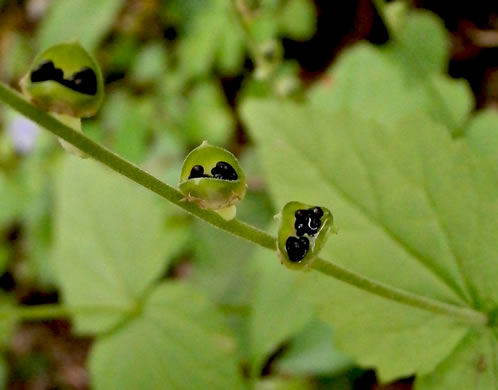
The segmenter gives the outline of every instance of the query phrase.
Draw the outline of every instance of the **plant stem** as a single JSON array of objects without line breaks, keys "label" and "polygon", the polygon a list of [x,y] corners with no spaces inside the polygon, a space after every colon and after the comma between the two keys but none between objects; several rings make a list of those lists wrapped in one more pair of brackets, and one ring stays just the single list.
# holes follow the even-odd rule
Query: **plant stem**
[{"label": "plant stem", "polygon": [[466,323],[470,323],[478,325],[486,325],[488,321],[487,315],[466,307],[461,307],[409,292],[393,286],[389,286],[381,282],[375,281],[366,277],[350,271],[338,265],[319,258],[313,263],[312,268],[322,273],[349,284],[382,297],[401,303],[435,313],[447,315]]},{"label": "plant stem", "polygon": [[200,209],[193,204],[184,201],[184,195],[176,189],[161,181],[130,162],[122,158],[108,149],[96,143],[81,133],[63,124],[44,111],[32,105],[19,94],[0,82],[0,99],[13,108],[36,123],[108,167],[166,199],[188,212],[223,230],[228,231],[235,235],[271,249],[275,249],[275,239],[263,231],[238,220],[227,221],[214,212]]},{"label": "plant stem", "polygon": [[106,314],[110,312],[120,313],[124,314],[128,312],[127,310],[113,306],[70,306],[66,306],[58,304],[42,304],[44,305],[24,306],[26,305],[8,306],[0,311],[0,320],[6,319],[25,320],[46,320],[58,318],[70,318],[76,315],[89,315]]},{"label": "plant stem", "polygon": [[[227,232],[271,250],[276,250],[276,238],[263,231],[236,219],[226,221],[214,212],[201,209],[191,203],[185,202],[183,194],[174,188],[163,182],[104,147],[94,142],[82,134],[63,124],[42,110],[32,105],[19,94],[0,82],[0,100],[41,126],[79,149],[91,157],[124,176],[157,194],[193,215]],[[488,319],[484,313],[478,312],[466,307],[460,307],[408,292],[370,279],[347,270],[339,266],[318,258],[313,264],[312,268],[322,273],[379,296],[401,303],[436,313],[447,315],[472,324],[486,324]],[[59,308],[52,313],[58,312],[63,316],[72,314],[71,309]],[[43,310],[47,310],[51,313],[48,309],[39,309],[43,315]],[[33,313],[37,312],[33,306]]]}]

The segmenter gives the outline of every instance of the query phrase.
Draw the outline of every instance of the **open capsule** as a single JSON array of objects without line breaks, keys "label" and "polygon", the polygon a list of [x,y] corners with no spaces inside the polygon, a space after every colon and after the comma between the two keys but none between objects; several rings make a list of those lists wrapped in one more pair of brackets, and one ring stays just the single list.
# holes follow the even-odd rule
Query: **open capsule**
[{"label": "open capsule", "polygon": [[314,260],[324,245],[330,232],[334,231],[333,226],[333,215],[327,208],[320,206],[307,205],[299,202],[289,202],[283,208],[280,215],[280,224],[277,243],[277,252],[283,264],[288,267],[294,269],[300,269],[307,268]]},{"label": "open capsule", "polygon": [[211,145],[204,141],[201,145],[190,152],[183,163],[179,184],[180,191],[185,195],[185,200],[197,204],[200,208],[213,210],[217,212],[224,218],[229,220],[235,217],[236,211],[235,205],[239,203],[244,198],[246,190],[246,181],[245,176],[235,156],[231,153],[223,148]]},{"label": "open capsule", "polygon": [[104,97],[102,75],[96,62],[90,54],[77,42],[56,44],[47,49],[35,58],[27,74],[21,81],[21,85],[23,92],[30,100],[34,104],[49,112],[79,118],[93,116],[101,106]]}]

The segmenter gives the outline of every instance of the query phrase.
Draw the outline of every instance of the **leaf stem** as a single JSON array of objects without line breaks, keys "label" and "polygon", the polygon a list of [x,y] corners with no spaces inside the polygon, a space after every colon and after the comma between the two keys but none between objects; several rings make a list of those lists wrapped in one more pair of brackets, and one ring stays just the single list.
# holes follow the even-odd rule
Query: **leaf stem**
[{"label": "leaf stem", "polygon": [[[182,193],[114,153],[108,149],[94,142],[81,133],[63,124],[44,111],[32,105],[19,94],[7,86],[0,82],[0,100],[20,113],[111,169],[148,189],[186,211],[210,224],[241,238],[271,250],[276,250],[276,239],[267,233],[253,226],[247,224],[237,219],[226,221],[214,212],[201,209],[191,203],[185,202]],[[446,315],[473,324],[485,325],[488,320],[486,314],[478,312],[466,307],[460,307],[408,292],[373,280],[321,259],[317,259],[311,267],[322,273],[379,296],[408,305],[436,313]],[[59,306],[47,307],[43,306],[38,309],[34,307],[28,309],[22,308],[21,314],[34,319],[37,315],[41,318],[52,315],[67,316],[74,314],[74,309]]]},{"label": "leaf stem", "polygon": [[126,309],[108,305],[82,306],[66,306],[58,304],[43,304],[41,305],[25,306],[27,305],[8,306],[4,309],[0,309],[0,320],[8,319],[21,320],[48,320],[58,318],[70,318],[76,315],[86,315],[107,314],[110,312],[125,313],[129,312]]},{"label": "leaf stem", "polygon": [[338,265],[319,258],[313,263],[312,268],[322,273],[374,294],[394,301],[435,313],[446,315],[467,323],[479,325],[485,325],[489,322],[487,315],[467,307],[463,307],[454,305],[416,294],[370,279],[366,277],[350,271]]}]

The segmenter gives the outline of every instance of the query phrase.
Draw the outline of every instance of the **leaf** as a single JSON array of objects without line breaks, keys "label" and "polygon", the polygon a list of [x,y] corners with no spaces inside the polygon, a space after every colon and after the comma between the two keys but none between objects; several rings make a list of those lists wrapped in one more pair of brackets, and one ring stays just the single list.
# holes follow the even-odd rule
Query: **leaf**
[{"label": "leaf", "polygon": [[[296,104],[268,101],[249,101],[242,108],[242,115],[260,150],[271,192],[278,205],[297,199],[305,203],[322,205],[332,210],[339,229],[338,238],[329,241],[323,251],[325,257],[354,271],[393,286],[435,299],[460,305],[492,310],[498,301],[498,292],[495,287],[498,276],[496,237],[498,233],[496,218],[498,183],[492,172],[461,143],[454,144],[446,130],[420,113],[411,114],[390,125],[381,127],[347,111],[333,112]],[[380,298],[317,274],[303,275],[303,289],[313,298],[326,321],[335,325],[338,346],[364,366],[376,366],[382,380],[430,371],[451,352],[467,331],[467,327],[449,318],[409,307]]]},{"label": "leaf", "polygon": [[496,335],[489,331],[485,331],[480,334],[477,332],[470,332],[461,342],[450,357],[439,365],[434,372],[428,375],[418,378],[415,384],[415,390],[438,390],[442,389],[463,390],[489,390],[498,388],[498,342]]},{"label": "leaf", "polygon": [[297,273],[283,269],[277,257],[275,252],[259,249],[253,257],[255,281],[251,302],[251,315],[249,321],[249,328],[252,356],[252,364],[253,372],[258,375],[266,359],[283,343],[305,327],[310,321],[312,317],[312,309],[306,297],[300,294],[296,284]]},{"label": "leaf", "polygon": [[42,50],[54,44],[75,39],[80,41],[83,46],[90,51],[94,51],[113,23],[119,11],[124,4],[124,0],[103,0],[99,1],[77,0],[65,1],[67,0],[53,0],[50,5],[49,11],[43,19],[37,34],[39,50]]},{"label": "leaf", "polygon": [[333,342],[333,332],[331,327],[318,321],[313,321],[293,339],[276,364],[277,370],[285,374],[302,375],[337,375],[352,367],[352,361],[343,354],[338,351]]},{"label": "leaf", "polygon": [[103,111],[104,122],[107,128],[114,136],[114,141],[113,150],[117,153],[133,162],[138,163],[142,162],[145,157],[147,149],[147,139],[151,124],[152,107],[150,100],[133,97],[129,94],[123,91],[117,91],[108,97],[108,102]]},{"label": "leaf", "polygon": [[271,377],[260,380],[255,386],[255,390],[312,390],[316,388],[309,382],[303,379],[297,378],[285,378]]},{"label": "leaf", "polygon": [[474,115],[472,119],[464,133],[464,137],[472,149],[482,156],[489,159],[495,166],[498,161],[498,112],[490,110],[482,110]]},{"label": "leaf", "polygon": [[221,88],[215,81],[206,81],[198,84],[191,92],[188,101],[188,107],[184,119],[184,132],[190,142],[194,144],[200,143],[204,140],[208,140],[211,144],[225,144],[234,131],[235,123]]},{"label": "leaf", "polygon": [[196,77],[207,74],[215,65],[219,65],[224,73],[235,74],[241,67],[243,63],[245,42],[242,28],[239,26],[233,3],[223,0],[215,0],[203,5],[202,12],[196,12],[189,23],[185,36],[181,40],[179,50],[180,68],[188,77]]},{"label": "leaf", "polygon": [[2,206],[0,209],[0,225],[4,225],[11,222],[15,218],[20,216],[24,210],[30,199],[28,191],[22,177],[16,177],[12,178],[7,176],[2,172],[0,172],[0,202]]},{"label": "leaf", "polygon": [[404,18],[403,23],[397,32],[394,40],[389,43],[387,51],[393,56],[393,62],[397,63],[406,69],[407,73],[411,73],[412,76],[423,78],[422,73],[441,73],[447,70],[450,54],[450,38],[442,20],[434,14],[426,10],[412,9],[408,13]]},{"label": "leaf", "polygon": [[93,385],[96,390],[173,389],[183,390],[212,389],[241,389],[241,379],[236,367],[235,348],[232,338],[228,336],[221,318],[212,306],[204,297],[185,285],[174,282],[160,285],[147,298],[139,315],[109,335],[98,339],[91,352],[89,367]]},{"label": "leaf", "polygon": [[167,70],[167,51],[163,44],[159,41],[155,41],[148,44],[141,48],[131,70],[131,77],[134,82],[139,83],[151,83],[159,81]]},{"label": "leaf", "polygon": [[296,40],[305,40],[311,38],[311,37],[315,31],[316,13],[313,2],[306,0],[289,0],[285,6],[279,16],[280,28],[283,35]]},{"label": "leaf", "polygon": [[148,191],[89,160],[69,158],[64,162],[57,180],[57,205],[54,233],[55,241],[54,267],[61,287],[65,302],[70,306],[104,307],[93,315],[77,317],[77,329],[83,332],[101,332],[109,329],[122,319],[122,312],[131,309],[150,286],[164,271],[176,246],[175,242],[184,232],[172,228],[167,230],[165,221],[166,213],[162,202]]},{"label": "leaf", "polygon": [[408,113],[423,110],[439,123],[444,124],[453,133],[458,132],[464,124],[473,105],[472,95],[468,86],[464,81],[456,81],[440,74],[425,72],[423,81],[416,73],[407,70],[397,62],[392,62],[392,53],[383,51],[369,44],[361,43],[345,51],[331,68],[321,82],[315,85],[311,90],[309,94],[312,104],[325,110],[347,109],[361,114],[364,118],[377,120],[381,125],[390,126]]}]

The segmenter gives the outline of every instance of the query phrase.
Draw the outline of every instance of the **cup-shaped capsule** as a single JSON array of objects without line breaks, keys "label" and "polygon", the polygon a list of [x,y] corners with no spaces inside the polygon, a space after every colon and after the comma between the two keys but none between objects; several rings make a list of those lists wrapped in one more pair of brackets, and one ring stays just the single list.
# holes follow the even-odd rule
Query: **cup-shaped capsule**
[{"label": "cup-shaped capsule", "polygon": [[102,75],[98,65],[91,55],[77,42],[56,44],[47,49],[35,58],[28,72],[21,81],[21,86],[24,93],[30,100],[34,104],[49,112],[66,115],[79,118],[93,116],[101,106],[104,96]]},{"label": "cup-shaped capsule", "polygon": [[246,181],[245,176],[235,156],[231,153],[223,148],[211,145],[204,141],[201,145],[190,152],[183,163],[179,184],[180,191],[185,195],[185,200],[194,203],[201,208],[206,209],[215,210],[226,219],[232,219],[235,215],[235,206],[244,198],[246,190]]},{"label": "cup-shaped capsule", "polygon": [[317,256],[324,245],[330,232],[333,231],[333,215],[327,208],[320,206],[312,205],[308,205],[298,202],[289,202],[283,208],[280,215],[280,224],[277,243],[277,252],[283,264],[288,267],[294,269],[301,269],[309,266]]}]

